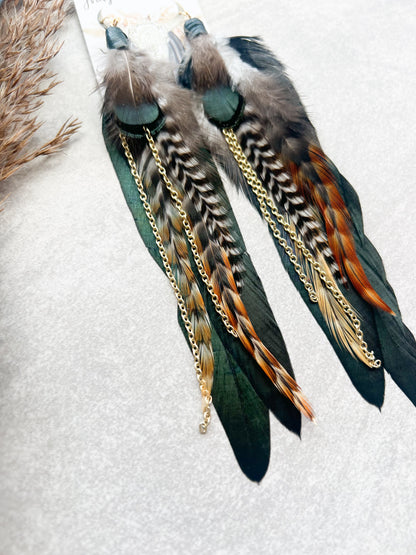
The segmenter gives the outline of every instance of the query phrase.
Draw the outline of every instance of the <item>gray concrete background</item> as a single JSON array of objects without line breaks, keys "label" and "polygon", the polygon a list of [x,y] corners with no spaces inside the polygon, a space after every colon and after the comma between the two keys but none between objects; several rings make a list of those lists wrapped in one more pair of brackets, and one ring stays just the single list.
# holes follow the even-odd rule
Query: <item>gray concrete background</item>
[{"label": "gray concrete background", "polygon": [[[12,192],[0,216],[1,246],[0,532],[0,553],[7,555],[159,554],[163,553],[408,554],[415,552],[415,408],[387,376],[386,399],[381,413],[366,404],[355,391],[329,345],[286,276],[266,230],[244,199],[232,193],[231,201],[289,349],[298,380],[316,410],[318,425],[304,423],[302,442],[272,420],[272,451],[269,471],[260,486],[249,482],[240,471],[216,415],[205,438],[197,433],[200,405],[190,354],[177,324],[175,302],[167,280],[150,258],[136,231],[100,136],[100,99],[76,17],[66,22],[64,48],[53,64],[64,82],[46,102],[44,134],[51,134],[70,113],[82,120],[83,128],[62,154],[35,162],[8,181],[6,190]],[[317,128],[324,149],[360,193],[367,233],[379,250],[409,328],[416,332],[416,304],[414,287],[416,76],[415,67],[416,11],[414,2],[403,0],[260,2],[203,1],[207,27],[219,34],[262,35],[287,66]]]}]

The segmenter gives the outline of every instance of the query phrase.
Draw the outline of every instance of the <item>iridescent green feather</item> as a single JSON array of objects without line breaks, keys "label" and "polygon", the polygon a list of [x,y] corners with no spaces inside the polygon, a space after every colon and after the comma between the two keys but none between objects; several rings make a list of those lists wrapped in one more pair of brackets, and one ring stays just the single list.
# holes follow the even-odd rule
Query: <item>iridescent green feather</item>
[{"label": "iridescent green feather", "polygon": [[[252,358],[248,356],[238,340],[229,335],[211,304],[209,296],[201,285],[201,289],[212,323],[212,340],[215,358],[214,384],[212,392],[214,405],[242,470],[251,480],[260,481],[267,470],[270,452],[270,435],[268,409],[260,397],[265,401],[282,422],[295,433],[300,433],[300,414],[288,400],[280,395],[268,380],[259,370]],[[280,333],[267,302],[261,283],[247,255],[247,271],[242,296],[252,319],[271,351],[290,369],[290,362]],[[151,228],[146,217],[135,183],[124,155],[108,137],[104,123],[103,132],[108,151],[121,185],[122,190],[139,232],[147,248],[158,265],[163,268],[162,263]],[[259,303],[262,308],[261,317],[257,316]],[[179,316],[179,322],[183,330],[182,321]]]}]

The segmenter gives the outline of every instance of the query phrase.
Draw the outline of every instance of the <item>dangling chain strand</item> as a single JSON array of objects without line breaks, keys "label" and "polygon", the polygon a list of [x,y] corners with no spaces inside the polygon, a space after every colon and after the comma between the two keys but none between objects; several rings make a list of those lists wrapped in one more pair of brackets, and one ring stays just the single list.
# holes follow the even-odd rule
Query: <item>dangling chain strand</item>
[{"label": "dangling chain strand", "polygon": [[196,341],[191,322],[188,315],[184,299],[178,286],[171,267],[169,263],[168,257],[150,205],[147,199],[147,195],[144,189],[143,184],[125,136],[120,134],[121,142],[140,196],[148,220],[153,232],[166,274],[174,291],[183,322],[186,329],[194,360],[194,366],[204,404],[203,413],[203,421],[199,424],[199,429],[202,434],[206,433],[211,417],[211,408],[212,398],[208,391],[205,381],[202,376],[202,372],[199,347]]},{"label": "dangling chain strand", "polygon": [[256,174],[244,153],[233,130],[229,128],[222,130],[226,141],[244,176],[257,198],[261,211],[273,234],[288,255],[290,261],[313,302],[317,302],[317,297],[312,285],[302,270],[295,253],[281,234],[275,222],[271,216],[268,207],[278,222],[289,235],[291,239],[312,266],[318,273],[322,281],[350,319],[354,327],[356,336],[362,351],[371,368],[380,368],[382,362],[375,358],[374,351],[369,351],[368,346],[364,340],[360,321],[356,314],[336,285],[328,278],[326,273],[319,263],[312,255],[295,231],[280,213]]}]

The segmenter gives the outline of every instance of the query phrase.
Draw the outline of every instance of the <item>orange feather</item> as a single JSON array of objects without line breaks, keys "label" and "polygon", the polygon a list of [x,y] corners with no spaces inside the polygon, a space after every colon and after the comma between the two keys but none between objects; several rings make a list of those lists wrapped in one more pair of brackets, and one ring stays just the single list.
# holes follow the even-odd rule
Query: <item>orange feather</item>
[{"label": "orange feather", "polygon": [[200,249],[200,255],[206,272],[214,288],[215,293],[231,324],[237,333],[240,340],[246,349],[259,365],[263,371],[281,393],[290,399],[293,404],[309,419],[314,420],[314,413],[309,403],[302,393],[300,388],[296,382],[261,341],[254,328],[238,290],[227,255],[221,247],[214,245],[210,247],[213,260],[221,260],[217,266],[212,268],[207,255],[207,250],[203,251],[200,242],[196,242]]},{"label": "orange feather", "polygon": [[309,150],[310,159],[327,195],[327,202],[322,197],[316,185],[309,179],[307,181],[311,191],[313,199],[319,208],[323,216],[328,237],[328,241],[341,271],[344,269],[355,289],[367,302],[389,313],[394,314],[390,307],[385,303],[371,285],[359,260],[356,251],[354,239],[351,230],[351,218],[347,208],[337,187],[335,178],[329,167],[328,161],[324,153],[318,146],[310,145]]}]

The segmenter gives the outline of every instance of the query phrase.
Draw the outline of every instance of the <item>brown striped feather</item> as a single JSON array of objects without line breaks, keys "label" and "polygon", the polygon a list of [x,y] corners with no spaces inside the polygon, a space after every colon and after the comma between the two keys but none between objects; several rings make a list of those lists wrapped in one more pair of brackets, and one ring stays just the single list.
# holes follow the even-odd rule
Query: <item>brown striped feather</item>
[{"label": "brown striped feather", "polygon": [[211,391],[213,381],[214,365],[214,357],[211,339],[211,326],[204,302],[193,271],[190,264],[188,248],[181,219],[177,210],[174,206],[168,192],[159,178],[154,179],[156,169],[151,165],[143,175],[143,181],[156,221],[157,226],[163,241],[169,263],[173,269],[178,286],[184,299],[188,314],[199,350],[202,374],[209,392]]}]

